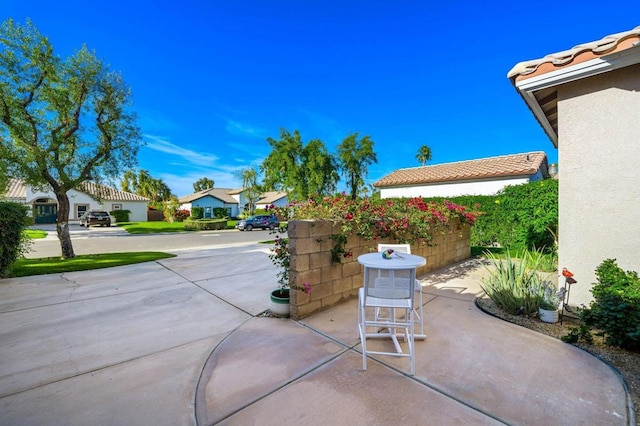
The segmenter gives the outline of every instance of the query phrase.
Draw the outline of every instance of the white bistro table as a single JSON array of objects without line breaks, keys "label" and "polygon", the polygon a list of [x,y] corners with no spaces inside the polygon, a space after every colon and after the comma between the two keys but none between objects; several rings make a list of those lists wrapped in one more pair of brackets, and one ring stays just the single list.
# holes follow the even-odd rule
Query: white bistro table
[{"label": "white bistro table", "polygon": [[[403,253],[394,252],[390,259],[385,259],[379,251],[365,254],[359,256],[357,260],[365,269],[365,276],[367,276],[367,269],[398,270],[402,270],[413,269],[413,275],[415,278],[415,269],[426,264],[426,259],[421,256]],[[415,334],[413,338],[420,340],[426,339],[426,335],[422,334]]]}]

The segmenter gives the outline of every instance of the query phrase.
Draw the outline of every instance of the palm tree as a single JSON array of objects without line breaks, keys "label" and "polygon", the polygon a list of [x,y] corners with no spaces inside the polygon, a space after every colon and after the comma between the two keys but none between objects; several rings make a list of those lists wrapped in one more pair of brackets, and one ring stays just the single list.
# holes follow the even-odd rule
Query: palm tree
[{"label": "palm tree", "polygon": [[427,161],[429,161],[432,159],[432,155],[431,150],[427,145],[424,145],[419,148],[417,156],[416,154],[416,159],[420,162],[422,166],[425,166]]}]

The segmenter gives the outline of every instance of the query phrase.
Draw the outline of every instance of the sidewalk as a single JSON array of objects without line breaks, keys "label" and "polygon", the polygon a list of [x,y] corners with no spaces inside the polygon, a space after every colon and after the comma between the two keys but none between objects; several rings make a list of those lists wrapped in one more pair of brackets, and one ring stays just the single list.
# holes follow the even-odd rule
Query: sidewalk
[{"label": "sidewalk", "polygon": [[429,424],[628,425],[627,396],[621,381],[612,369],[587,353],[559,341],[488,316],[474,306],[483,269],[473,260],[428,275],[424,295],[428,339],[417,342],[416,376],[406,376],[408,360],[382,357],[368,363],[368,371],[362,371],[355,299],[300,321],[258,317],[268,306],[268,294],[275,281],[275,270],[267,256],[267,248],[255,245],[218,250],[195,251],[158,262],[86,272],[2,280],[0,290],[0,425],[123,425],[297,424],[312,425],[351,424]]}]

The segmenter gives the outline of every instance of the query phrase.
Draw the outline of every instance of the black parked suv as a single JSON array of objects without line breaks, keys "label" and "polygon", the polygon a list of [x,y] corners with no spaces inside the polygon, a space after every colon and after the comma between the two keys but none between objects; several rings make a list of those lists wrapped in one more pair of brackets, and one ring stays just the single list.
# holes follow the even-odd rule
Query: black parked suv
[{"label": "black parked suv", "polygon": [[236,224],[236,228],[243,232],[245,230],[250,231],[255,228],[259,228],[263,230],[267,229],[273,230],[279,226],[279,222],[276,216],[268,215],[255,215],[245,219],[241,220]]},{"label": "black parked suv", "polygon": [[83,214],[80,218],[80,225],[83,226],[89,227],[93,225],[98,225],[110,227],[111,225],[111,219],[109,213],[105,211],[101,210],[89,210]]}]

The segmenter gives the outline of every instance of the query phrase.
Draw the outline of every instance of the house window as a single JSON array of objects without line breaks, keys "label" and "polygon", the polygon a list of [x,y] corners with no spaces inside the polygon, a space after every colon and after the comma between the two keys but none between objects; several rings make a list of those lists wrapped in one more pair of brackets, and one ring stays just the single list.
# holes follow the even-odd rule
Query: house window
[{"label": "house window", "polygon": [[112,204],[112,210],[122,210],[122,204]]},{"label": "house window", "polygon": [[76,209],[75,207],[76,213],[76,219],[79,219],[83,214],[89,210],[89,205],[87,204],[76,204]]}]

